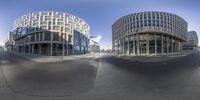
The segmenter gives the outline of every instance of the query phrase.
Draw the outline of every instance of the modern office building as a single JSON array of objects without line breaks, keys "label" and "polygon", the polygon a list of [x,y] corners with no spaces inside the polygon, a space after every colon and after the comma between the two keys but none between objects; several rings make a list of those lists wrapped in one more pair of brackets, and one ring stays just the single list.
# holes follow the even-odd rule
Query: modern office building
[{"label": "modern office building", "polygon": [[168,53],[181,52],[183,43],[184,42],[186,41],[188,29],[188,25],[186,21],[182,18],[179,16],[175,14],[164,12],[151,11],[149,12],[142,12],[130,14],[123,17],[116,21],[112,26],[112,46],[113,52],[120,54],[136,55],[163,54]]},{"label": "modern office building", "polygon": [[196,32],[194,31],[189,31],[187,35],[187,40],[188,41],[184,42],[183,46],[183,50],[189,50],[189,51],[193,50],[197,50],[198,46],[198,37]]},{"label": "modern office building", "polygon": [[90,36],[90,52],[93,53],[100,52],[100,46],[101,36]]},{"label": "modern office building", "polygon": [[15,48],[15,44],[14,37],[15,37],[13,33],[14,32],[8,32],[8,34],[5,45],[6,49],[6,50],[10,52],[15,51],[14,48]]},{"label": "modern office building", "polygon": [[89,52],[89,36],[90,38],[89,30],[89,26],[85,21],[78,17],[67,13],[58,12],[50,11],[45,11],[41,12],[35,12],[27,14],[18,18],[14,23],[14,27],[13,34],[15,35],[14,42],[15,42],[14,47],[11,51],[22,53],[42,54],[45,55],[61,55],[80,54],[84,54]]}]

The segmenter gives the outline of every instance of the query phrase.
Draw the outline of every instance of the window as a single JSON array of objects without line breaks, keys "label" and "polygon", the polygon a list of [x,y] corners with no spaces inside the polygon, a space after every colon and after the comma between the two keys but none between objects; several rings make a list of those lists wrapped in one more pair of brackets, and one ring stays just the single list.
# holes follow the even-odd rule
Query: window
[{"label": "window", "polygon": [[147,20],[144,21],[144,26],[147,26]]},{"label": "window", "polygon": [[59,30],[59,26],[53,26],[53,30]]},{"label": "window", "polygon": [[39,41],[39,33],[36,33],[36,41]]},{"label": "window", "polygon": [[31,42],[34,42],[35,40],[35,35],[32,34],[31,37]]},{"label": "window", "polygon": [[167,36],[165,35],[163,35],[163,45],[164,53],[167,53]]},{"label": "window", "polygon": [[48,23],[44,22],[39,23],[42,25],[46,25]]},{"label": "window", "polygon": [[43,33],[39,33],[40,37],[40,41],[43,41]]},{"label": "window", "polygon": [[161,49],[162,46],[161,41],[161,35],[157,35],[157,53],[161,53],[162,52]]},{"label": "window", "polygon": [[59,41],[59,33],[57,32],[53,32],[53,41]]},{"label": "window", "polygon": [[45,32],[44,38],[45,36],[44,40],[46,41],[50,41],[51,39],[51,33],[49,32]]},{"label": "window", "polygon": [[149,52],[150,54],[154,54],[155,52],[155,38],[153,34],[150,34],[149,41]]},{"label": "window", "polygon": [[45,26],[41,26],[41,28],[40,26],[41,30],[46,30],[48,28]]},{"label": "window", "polygon": [[151,20],[148,21],[148,26],[151,26]]},{"label": "window", "polygon": [[71,43],[72,41],[72,35],[68,34],[68,42]]}]

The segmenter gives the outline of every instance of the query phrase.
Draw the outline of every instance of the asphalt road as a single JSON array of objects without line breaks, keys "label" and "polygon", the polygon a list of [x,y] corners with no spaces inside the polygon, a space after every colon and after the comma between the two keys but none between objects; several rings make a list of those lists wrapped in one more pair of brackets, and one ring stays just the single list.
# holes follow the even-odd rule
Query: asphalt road
[{"label": "asphalt road", "polygon": [[54,63],[39,63],[27,60],[8,53],[0,53],[0,58],[1,62],[0,69],[0,100],[200,100],[200,53],[197,52],[190,55],[176,58],[168,61],[156,62],[140,62],[129,59],[124,59],[122,58],[104,54],[99,57],[80,59],[69,61]]}]

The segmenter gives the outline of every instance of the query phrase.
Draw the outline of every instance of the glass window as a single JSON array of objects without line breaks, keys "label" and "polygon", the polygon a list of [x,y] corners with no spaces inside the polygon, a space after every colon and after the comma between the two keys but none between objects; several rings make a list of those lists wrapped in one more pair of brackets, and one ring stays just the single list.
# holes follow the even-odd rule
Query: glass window
[{"label": "glass window", "polygon": [[31,42],[34,42],[35,40],[35,35],[33,33],[31,36]]},{"label": "glass window", "polygon": [[164,53],[167,53],[167,36],[165,35],[163,35],[163,45]]},{"label": "glass window", "polygon": [[172,52],[172,38],[170,36],[168,40],[169,48],[168,46],[169,52]]},{"label": "glass window", "polygon": [[57,32],[53,32],[53,41],[59,41],[59,33]]},{"label": "glass window", "polygon": [[42,25],[46,25],[48,23],[44,22],[39,23]]},{"label": "glass window", "polygon": [[159,35],[161,34],[157,35],[157,53],[161,53],[161,49],[162,45],[161,40],[161,35]]},{"label": "glass window", "polygon": [[148,21],[148,26],[151,26],[151,20]]},{"label": "glass window", "polygon": [[149,52],[150,54],[154,54],[155,52],[155,38],[153,34],[150,34],[149,39]]},{"label": "glass window", "polygon": [[72,35],[68,34],[68,42],[71,43],[72,41]]},{"label": "glass window", "polygon": [[146,44],[147,46],[146,39],[146,35],[142,35],[142,33],[139,37],[139,53],[142,54],[146,54]]},{"label": "glass window", "polygon": [[59,26],[53,26],[53,30],[59,30]]},{"label": "glass window", "polygon": [[40,35],[40,41],[43,41],[43,33],[39,33]]},{"label": "glass window", "polygon": [[39,33],[36,33],[36,41],[39,41]]},{"label": "glass window", "polygon": [[51,39],[51,33],[49,32],[45,32],[45,41],[50,41]]},{"label": "glass window", "polygon": [[42,30],[46,30],[47,29],[46,26],[42,26],[40,27]]}]

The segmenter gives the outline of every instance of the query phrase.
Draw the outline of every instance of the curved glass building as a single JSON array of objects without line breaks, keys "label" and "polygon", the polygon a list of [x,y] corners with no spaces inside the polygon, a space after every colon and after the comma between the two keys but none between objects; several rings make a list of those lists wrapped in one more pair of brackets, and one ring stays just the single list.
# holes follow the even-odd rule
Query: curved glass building
[{"label": "curved glass building", "polygon": [[88,52],[89,48],[89,36],[90,38],[89,30],[89,26],[85,21],[78,17],[67,13],[58,12],[50,11],[44,11],[42,12],[35,12],[27,14],[18,18],[14,23],[14,31],[13,31],[15,43],[14,51],[18,52],[27,53],[37,54],[52,55],[58,55],[65,54],[63,55],[76,54],[84,54]]},{"label": "curved glass building", "polygon": [[187,41],[186,40],[188,30],[187,26],[188,27],[187,23],[184,19],[180,17],[175,14],[164,12],[150,11],[152,12],[141,12],[127,15],[121,18],[115,22],[112,26],[112,39],[113,51],[119,54],[138,55],[160,54],[168,53],[181,52],[182,48],[183,42]]}]

